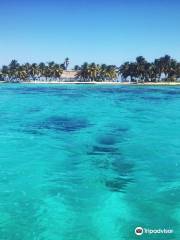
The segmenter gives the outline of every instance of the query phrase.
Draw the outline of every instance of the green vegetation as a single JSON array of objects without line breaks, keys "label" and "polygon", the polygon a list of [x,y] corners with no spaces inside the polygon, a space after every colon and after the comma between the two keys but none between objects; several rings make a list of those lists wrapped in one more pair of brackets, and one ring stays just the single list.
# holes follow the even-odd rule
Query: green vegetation
[{"label": "green vegetation", "polygon": [[129,81],[134,82],[149,82],[170,81],[177,81],[180,77],[180,62],[178,62],[170,57],[169,55],[165,55],[165,56],[154,60],[154,62],[147,62],[145,58],[141,56],[137,57],[135,62],[127,62],[122,65],[119,69],[119,73],[122,75],[123,79],[127,80],[129,77]]},{"label": "green vegetation", "polygon": [[62,73],[65,68],[64,64],[59,65],[53,62],[49,62],[48,64],[43,63],[43,62],[39,64],[34,63],[32,64],[28,63],[21,65],[15,60],[12,60],[10,64],[7,66],[4,65],[1,70],[0,75],[1,73],[1,79],[5,81],[15,82],[18,81],[40,80],[43,78],[47,80],[47,81],[60,79]]},{"label": "green vegetation", "polygon": [[114,65],[109,65],[103,64],[101,65],[93,63],[90,64],[86,63],[85,63],[81,66],[75,66],[74,70],[78,70],[77,77],[80,81],[112,81],[117,79],[119,74],[118,68]]},{"label": "green vegetation", "polygon": [[[109,65],[103,64],[101,65],[93,63],[90,64],[86,63],[80,66],[76,65],[73,70],[77,71],[76,78],[79,81],[115,81],[120,77],[123,81],[136,82],[148,82],[171,81],[177,81],[180,77],[180,63],[175,60],[168,55],[165,56],[154,60],[154,62],[148,62],[145,58],[141,56],[137,57],[135,62],[126,62],[119,67],[113,65]],[[58,64],[54,62],[50,62],[46,64],[42,62],[43,63],[38,64],[34,63],[32,64],[28,63],[20,65],[16,60],[12,60],[10,64],[7,66],[4,65],[0,71],[0,79],[3,81],[15,82],[18,81],[33,81],[37,80],[41,81],[42,79],[46,81],[61,81],[61,76],[64,70],[67,70],[69,63],[69,58],[66,58],[64,64]]]}]

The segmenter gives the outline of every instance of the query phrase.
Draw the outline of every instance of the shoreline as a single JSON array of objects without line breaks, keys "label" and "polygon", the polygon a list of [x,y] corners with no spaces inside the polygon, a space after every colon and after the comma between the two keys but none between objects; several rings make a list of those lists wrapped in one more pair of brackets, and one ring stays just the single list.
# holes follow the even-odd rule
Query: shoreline
[{"label": "shoreline", "polygon": [[[78,82],[80,81],[72,82],[62,82],[50,81],[52,82],[46,81],[48,82],[42,81],[31,81],[27,82],[23,82],[13,83],[14,84],[65,84],[71,84],[71,85],[75,84],[79,84],[81,85],[85,84],[90,85],[114,85],[137,86],[178,86],[176,85],[180,86],[180,82],[154,82],[138,83],[120,82]],[[0,81],[0,84],[9,84],[9,82],[6,82]]]}]

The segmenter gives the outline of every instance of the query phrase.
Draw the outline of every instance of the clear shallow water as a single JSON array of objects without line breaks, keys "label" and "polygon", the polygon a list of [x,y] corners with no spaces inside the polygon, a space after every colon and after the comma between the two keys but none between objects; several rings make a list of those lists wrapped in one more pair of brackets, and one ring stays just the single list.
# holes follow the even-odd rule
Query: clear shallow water
[{"label": "clear shallow water", "polygon": [[71,86],[47,85],[0,85],[0,92],[0,191],[0,240],[117,240],[136,239],[134,232],[135,227],[140,226],[147,228],[171,228],[176,232],[172,235],[141,236],[140,239],[180,239],[180,141],[180,87],[102,86],[91,86],[75,85]]}]

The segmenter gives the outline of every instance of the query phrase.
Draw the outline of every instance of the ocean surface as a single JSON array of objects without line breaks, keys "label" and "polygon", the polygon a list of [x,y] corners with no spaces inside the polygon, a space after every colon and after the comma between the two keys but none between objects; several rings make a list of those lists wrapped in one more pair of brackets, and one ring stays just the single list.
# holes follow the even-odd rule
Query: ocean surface
[{"label": "ocean surface", "polygon": [[[0,240],[120,240],[147,239],[180,240],[180,87],[143,86],[79,85],[46,85],[0,84]],[[174,234],[144,234],[140,236],[135,236],[134,229],[138,226],[149,229],[173,229]]]}]

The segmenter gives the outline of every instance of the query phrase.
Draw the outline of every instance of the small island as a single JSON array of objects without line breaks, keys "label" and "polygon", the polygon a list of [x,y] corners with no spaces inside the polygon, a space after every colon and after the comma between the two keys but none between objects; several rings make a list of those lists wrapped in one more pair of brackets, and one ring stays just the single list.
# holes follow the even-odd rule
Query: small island
[{"label": "small island", "polygon": [[0,79],[1,83],[49,83],[53,84],[62,83],[70,84],[74,83],[79,84],[129,84],[164,85],[180,85],[180,62],[168,55],[164,55],[166,56],[158,58],[151,62],[147,61],[143,56],[138,56],[134,62],[126,62],[119,66],[113,65],[90,63],[86,62],[80,66],[76,64],[70,71],[68,68],[70,62],[68,57],[65,59],[64,63],[56,63],[53,61],[45,63],[44,62],[38,63],[27,63],[21,64],[16,60],[12,60],[9,65],[3,65],[0,71]]}]

